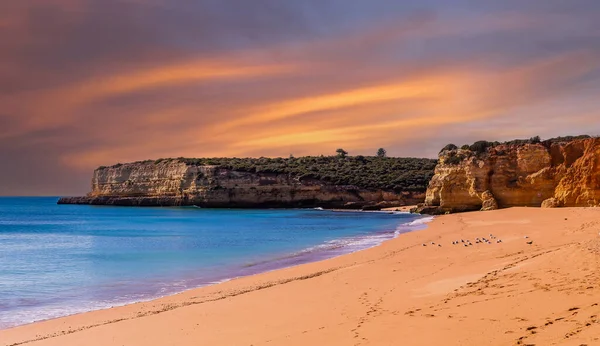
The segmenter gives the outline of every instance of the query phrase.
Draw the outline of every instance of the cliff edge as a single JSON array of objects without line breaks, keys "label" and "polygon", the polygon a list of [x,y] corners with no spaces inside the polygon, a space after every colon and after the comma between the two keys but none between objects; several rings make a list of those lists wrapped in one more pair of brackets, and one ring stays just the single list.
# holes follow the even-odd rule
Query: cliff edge
[{"label": "cliff edge", "polygon": [[420,203],[424,200],[427,183],[433,174],[436,160],[368,157],[306,157],[283,159],[164,159],[123,164],[99,168],[94,171],[92,182],[92,191],[85,197],[64,197],[59,200],[58,204],[79,204],[141,206],[183,206],[251,208],[306,207],[349,208],[357,209],[401,206]]},{"label": "cliff edge", "polygon": [[504,143],[478,142],[471,146],[457,147],[451,144],[440,152],[438,165],[427,189],[425,203],[418,208],[418,212],[437,214],[462,211],[485,210],[517,206],[541,207],[577,207],[600,206],[600,138],[593,138],[585,136],[550,139],[542,142],[537,138],[529,140],[520,140]]}]

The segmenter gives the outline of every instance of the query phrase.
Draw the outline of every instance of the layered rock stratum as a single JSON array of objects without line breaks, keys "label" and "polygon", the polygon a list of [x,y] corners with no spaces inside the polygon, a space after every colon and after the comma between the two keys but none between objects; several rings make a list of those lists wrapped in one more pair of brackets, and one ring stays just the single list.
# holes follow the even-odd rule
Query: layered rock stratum
[{"label": "layered rock stratum", "polygon": [[[436,161],[427,159],[357,158],[312,157],[306,159],[315,165],[300,168],[310,171],[302,174],[286,165],[303,163],[303,158],[293,159],[236,159],[236,165],[210,164],[210,159],[171,159],[121,164],[110,167],[100,167],[93,172],[92,191],[84,197],[64,197],[59,200],[58,204],[82,204],[136,206],[180,206],[258,208],[303,207],[350,208],[354,209],[389,207],[414,204],[424,201],[427,184],[433,173]],[[378,175],[386,173],[387,185],[376,179]],[[317,164],[328,165],[328,171],[321,173]],[[217,163],[228,162],[229,159],[221,159]],[[250,160],[262,163],[249,165]],[[384,173],[368,174],[379,170]],[[354,181],[359,174],[362,180]]]},{"label": "layered rock stratum", "polygon": [[581,137],[559,138],[541,142],[536,140],[501,143],[479,142],[469,147],[457,148],[452,146],[440,152],[434,176],[428,186],[425,202],[416,211],[435,214],[477,210],[490,210],[515,206],[544,207],[579,207],[600,206],[600,138]]}]

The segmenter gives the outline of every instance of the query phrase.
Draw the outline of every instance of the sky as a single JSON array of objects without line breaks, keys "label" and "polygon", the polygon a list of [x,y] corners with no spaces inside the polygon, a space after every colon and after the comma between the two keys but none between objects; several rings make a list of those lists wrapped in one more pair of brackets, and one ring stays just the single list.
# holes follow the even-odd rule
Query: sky
[{"label": "sky", "polygon": [[600,2],[596,0],[420,0],[21,0],[0,1],[0,195],[84,195],[89,189],[93,169],[101,165],[166,157],[245,157],[334,154],[339,147],[353,154],[372,155],[383,146],[390,156],[435,157],[441,147],[449,143],[460,145],[483,139],[497,141],[538,136],[548,138],[561,135],[600,134]]}]

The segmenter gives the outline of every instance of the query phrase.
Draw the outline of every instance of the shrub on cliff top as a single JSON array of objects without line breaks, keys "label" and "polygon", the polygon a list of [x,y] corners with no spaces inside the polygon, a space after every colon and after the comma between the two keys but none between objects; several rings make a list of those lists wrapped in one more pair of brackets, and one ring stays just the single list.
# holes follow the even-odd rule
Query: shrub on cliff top
[{"label": "shrub on cliff top", "polygon": [[310,156],[306,157],[274,158],[206,158],[176,159],[189,165],[199,166],[212,165],[232,170],[255,173],[287,174],[299,180],[319,180],[329,184],[355,186],[359,188],[367,188],[406,191],[424,192],[433,175],[437,160],[417,158],[404,158],[365,156],[348,156],[342,160],[336,156]]},{"label": "shrub on cliff top", "polygon": [[446,146],[441,149],[440,153],[445,151],[449,151],[458,149],[458,147],[454,144],[447,144]]},{"label": "shrub on cliff top", "polygon": [[517,139],[509,141],[502,143],[509,146],[521,146],[527,144],[531,144],[531,139],[527,140],[528,139]]},{"label": "shrub on cliff top", "polygon": [[486,152],[488,150],[486,149],[495,145],[493,144],[495,143],[482,140],[483,141],[478,141],[474,143],[474,144],[470,146],[470,150],[478,154],[481,154]]},{"label": "shrub on cliff top", "polygon": [[580,135],[578,136],[568,136],[551,138],[544,141],[544,143],[550,143],[548,144],[564,142],[569,142],[575,140],[587,139],[592,138],[591,136],[587,135]]},{"label": "shrub on cliff top", "polygon": [[[587,139],[592,137],[588,135],[582,135],[578,136],[570,136],[558,137],[549,139],[542,141],[540,137],[538,136],[531,137],[530,139],[517,139],[501,143],[497,141],[493,142],[485,141],[478,141],[471,145],[463,145],[460,149],[466,150],[470,150],[478,154],[481,154],[486,152],[488,148],[497,146],[503,144],[509,146],[519,146],[527,144],[542,144],[548,147],[554,143],[563,143],[572,141],[577,140]],[[447,144],[440,152],[440,153],[446,150],[453,150],[457,148],[452,144]]]},{"label": "shrub on cliff top", "polygon": [[579,136],[568,136],[552,138],[545,140],[541,140],[540,136],[535,136],[528,139],[517,139],[509,141],[502,143],[510,146],[518,146],[528,144],[542,144],[548,146],[554,143],[563,143],[578,140],[592,138],[588,135],[581,135]]},{"label": "shrub on cliff top", "polygon": [[455,155],[451,155],[444,160],[444,163],[452,165],[457,165],[461,163],[463,161],[464,157],[457,156]]}]

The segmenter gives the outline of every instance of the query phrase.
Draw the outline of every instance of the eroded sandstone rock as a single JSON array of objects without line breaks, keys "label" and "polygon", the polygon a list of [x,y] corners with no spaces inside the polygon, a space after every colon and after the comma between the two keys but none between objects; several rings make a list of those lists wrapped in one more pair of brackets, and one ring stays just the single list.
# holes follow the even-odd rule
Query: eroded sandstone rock
[{"label": "eroded sandstone rock", "polygon": [[542,208],[556,208],[560,207],[560,203],[556,198],[552,197],[543,201],[541,205]]},{"label": "eroded sandstone rock", "polygon": [[424,192],[419,192],[361,188],[350,185],[335,185],[314,179],[302,178],[289,174],[244,172],[213,166],[204,166],[190,165],[178,160],[156,162],[140,162],[100,168],[93,173],[92,190],[86,197],[61,198],[59,204],[84,204],[142,206],[175,206],[194,205],[204,207],[313,207],[320,206],[325,207],[359,209],[364,208],[376,210],[385,207],[394,207],[419,203],[424,200]]},{"label": "eroded sandstone rock", "polygon": [[487,190],[481,195],[482,201],[482,206],[481,210],[483,211],[487,211],[494,210],[498,209],[498,204],[492,193],[488,190]]},{"label": "eroded sandstone rock", "polygon": [[[563,177],[556,188],[555,196],[561,205],[568,207],[577,207],[600,206],[600,138],[579,143],[571,143],[565,147],[565,151],[569,157],[566,161],[566,170]],[[577,155],[580,155],[579,159],[573,160]]]},{"label": "eroded sandstone rock", "polygon": [[427,191],[423,210],[440,210],[455,212],[473,210],[488,210],[516,206],[540,207],[544,202],[544,206],[600,206],[600,138],[589,138],[563,141],[551,141],[539,143],[511,143],[492,146],[482,153],[477,153],[463,149],[446,150],[441,152],[438,165]]}]

